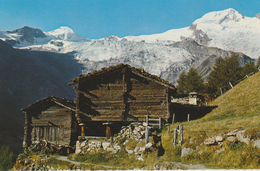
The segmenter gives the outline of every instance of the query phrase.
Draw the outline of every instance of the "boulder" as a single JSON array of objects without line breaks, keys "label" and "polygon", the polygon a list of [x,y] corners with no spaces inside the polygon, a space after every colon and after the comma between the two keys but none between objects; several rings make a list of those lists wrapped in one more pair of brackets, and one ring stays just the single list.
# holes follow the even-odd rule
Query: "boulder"
[{"label": "boulder", "polygon": [[81,145],[80,141],[76,141],[76,148],[75,153],[78,154],[81,152],[80,143]]},{"label": "boulder", "polygon": [[236,135],[239,130],[237,129],[236,129],[232,131],[228,133],[227,132],[227,136],[236,136]]},{"label": "boulder", "polygon": [[134,130],[133,132],[136,136],[139,132],[137,130]]},{"label": "boulder", "polygon": [[217,142],[222,142],[224,138],[221,136],[216,136],[216,138],[215,138]]},{"label": "boulder", "polygon": [[140,161],[144,161],[144,160],[141,156],[136,159]]},{"label": "boulder", "polygon": [[242,131],[238,131],[236,135],[236,137],[238,140],[239,141],[246,143],[248,146],[250,142],[250,139],[248,138],[244,138],[244,134],[245,130],[240,130]]},{"label": "boulder", "polygon": [[219,153],[225,150],[223,147],[218,150],[216,150],[216,153]]},{"label": "boulder", "polygon": [[260,140],[255,140],[253,143],[254,147],[260,148]]},{"label": "boulder", "polygon": [[152,143],[150,142],[146,144],[145,147],[148,148],[152,147]]},{"label": "boulder", "polygon": [[102,146],[104,150],[107,150],[108,147],[111,147],[111,143],[109,142],[102,142]]},{"label": "boulder", "polygon": [[81,153],[82,149],[81,151],[81,148],[78,148],[76,147],[75,153],[77,154]]},{"label": "boulder", "polygon": [[214,142],[216,142],[214,137],[210,137],[212,138],[207,138],[204,142],[204,144],[208,145],[212,145],[216,143]]},{"label": "boulder", "polygon": [[130,140],[126,140],[123,144],[124,145],[126,145],[129,141]]},{"label": "boulder", "polygon": [[141,132],[141,129],[138,125],[137,127],[136,125],[135,130],[139,132],[140,130]]},{"label": "boulder", "polygon": [[113,146],[114,149],[118,151],[121,150],[121,146],[116,144],[116,145]]},{"label": "boulder", "polygon": [[128,150],[126,147],[125,149],[128,153],[129,154],[133,154],[134,151],[132,150]]},{"label": "boulder", "polygon": [[188,148],[184,147],[181,152],[181,157],[183,157],[191,153],[192,151],[193,153],[193,149],[192,148]]},{"label": "boulder", "polygon": [[140,147],[136,146],[134,152],[137,153],[140,149]]},{"label": "boulder", "polygon": [[81,148],[85,146],[86,146],[86,142],[84,140],[80,145]]},{"label": "boulder", "polygon": [[146,147],[140,147],[140,151],[142,152],[146,151]]},{"label": "boulder", "polygon": [[237,140],[236,136],[230,136],[226,138],[228,139],[227,140],[230,142],[231,142],[235,143],[238,139]]},{"label": "boulder", "polygon": [[113,153],[117,153],[118,150],[115,149],[111,147],[106,148],[107,151],[109,151]]}]

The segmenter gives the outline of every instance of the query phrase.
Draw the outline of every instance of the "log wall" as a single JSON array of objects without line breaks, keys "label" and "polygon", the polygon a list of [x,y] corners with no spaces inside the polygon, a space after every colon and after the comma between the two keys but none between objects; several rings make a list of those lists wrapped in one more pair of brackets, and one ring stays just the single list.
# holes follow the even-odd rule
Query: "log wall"
[{"label": "log wall", "polygon": [[153,81],[131,73],[122,73],[121,71],[119,72],[86,81],[79,82],[77,90],[78,96],[78,102],[79,110],[86,114],[90,115],[92,121],[141,121],[145,119],[147,115],[153,118],[163,118],[168,119],[169,115],[168,108],[169,101],[168,103],[169,96],[166,87]]},{"label": "log wall", "polygon": [[54,104],[54,105],[38,113],[31,113],[27,115],[30,117],[31,122],[29,124],[31,132],[27,133],[30,134],[31,141],[33,144],[33,142],[45,139],[49,142],[54,143],[59,145],[63,145],[67,146],[71,145],[71,138],[76,136],[72,136],[75,132],[75,128],[76,130],[75,124],[72,118],[73,118],[73,112],[69,110],[58,105]]}]

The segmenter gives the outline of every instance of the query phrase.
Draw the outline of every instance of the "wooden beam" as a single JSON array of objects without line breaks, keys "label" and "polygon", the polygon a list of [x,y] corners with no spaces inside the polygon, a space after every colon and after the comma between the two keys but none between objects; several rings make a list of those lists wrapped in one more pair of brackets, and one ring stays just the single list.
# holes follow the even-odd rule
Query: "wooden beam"
[{"label": "wooden beam", "polygon": [[76,110],[72,108],[62,104],[54,100],[54,104],[55,103],[63,107],[73,111],[76,112]]},{"label": "wooden beam", "polygon": [[169,86],[171,85],[166,84],[155,79],[150,78],[136,72],[132,72],[134,71],[131,72],[139,76],[149,80],[152,81],[153,81],[166,87],[168,87],[174,89],[176,88]]},{"label": "wooden beam", "polygon": [[170,93],[170,88],[168,87],[166,91],[166,95],[167,107],[167,117],[168,115],[167,121],[170,116],[170,96],[169,91]]},{"label": "wooden beam", "polygon": [[84,137],[85,135],[85,124],[83,123],[78,124],[81,126],[81,136]]}]

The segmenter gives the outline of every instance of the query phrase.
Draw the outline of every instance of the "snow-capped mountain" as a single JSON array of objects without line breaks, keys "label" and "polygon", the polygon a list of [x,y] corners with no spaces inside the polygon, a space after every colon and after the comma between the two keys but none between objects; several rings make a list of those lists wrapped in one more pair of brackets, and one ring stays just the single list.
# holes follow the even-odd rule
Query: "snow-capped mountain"
[{"label": "snow-capped mountain", "polygon": [[258,13],[255,17],[247,17],[238,13],[235,9],[230,8],[222,11],[212,12],[205,14],[202,18],[198,19],[192,23],[190,27],[179,29],[173,29],[168,31],[164,33],[151,35],[135,36],[129,36],[124,38],[131,40],[137,41],[144,40],[147,42],[155,42],[159,41],[166,40],[174,42],[180,41],[184,39],[195,39],[198,43],[213,47],[217,47],[226,50],[232,51],[241,52],[253,58],[256,58],[260,56],[260,49],[256,47],[260,42],[260,18]]},{"label": "snow-capped mountain", "polygon": [[[115,36],[110,36],[100,39],[93,40],[85,39],[76,34],[73,30],[67,27],[62,27],[56,30],[48,32],[43,32],[39,29],[35,29],[26,27],[12,31],[0,31],[0,38],[17,48],[23,49],[27,49],[35,51],[47,51],[70,54],[76,59],[85,67],[82,72],[85,73],[122,62],[136,67],[143,68],[148,72],[162,77],[173,83],[177,80],[179,73],[183,70],[187,71],[191,67],[198,67],[204,61],[213,56],[217,57],[225,55],[229,56],[231,51],[240,52],[241,61],[245,61],[249,60],[248,56],[256,59],[260,54],[260,49],[257,47],[260,42],[260,20],[258,16],[252,18],[243,16],[233,9],[229,9],[221,11],[213,12],[206,14],[201,18],[193,22],[190,27],[178,29],[173,29],[160,34],[136,36],[128,36],[123,38],[119,38]],[[201,49],[202,53],[198,53],[197,49]],[[210,68],[213,66],[207,66]]]}]

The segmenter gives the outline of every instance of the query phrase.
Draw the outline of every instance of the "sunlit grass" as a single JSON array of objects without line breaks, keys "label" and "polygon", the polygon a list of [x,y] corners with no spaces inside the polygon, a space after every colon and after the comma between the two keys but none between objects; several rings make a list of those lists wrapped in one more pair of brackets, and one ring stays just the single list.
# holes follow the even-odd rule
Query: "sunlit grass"
[{"label": "sunlit grass", "polygon": [[[181,123],[184,127],[184,146],[190,147],[201,146],[206,138],[225,134],[237,128],[245,130],[245,135],[253,139],[257,139],[256,135],[260,129],[260,85],[259,87],[260,79],[260,71],[254,75],[246,79],[237,85],[232,89],[219,97],[210,104],[212,106],[218,106],[213,111],[202,118],[188,122],[176,123],[171,126],[171,133],[169,134],[167,130],[164,130],[162,138],[163,147],[167,150],[169,150],[166,154],[169,158],[170,154],[173,154],[174,150],[172,143],[173,139],[173,132],[175,127]],[[227,141],[224,141],[225,151],[217,153],[211,148],[204,150],[202,154],[198,154],[199,149],[194,151],[190,154],[180,159],[182,162],[196,164],[201,163],[211,168],[240,169],[260,169],[260,149],[251,146],[245,145],[242,147],[237,149],[227,145]],[[170,157],[178,161],[178,156],[176,157]],[[193,144],[189,144],[190,138],[193,142]]]}]

